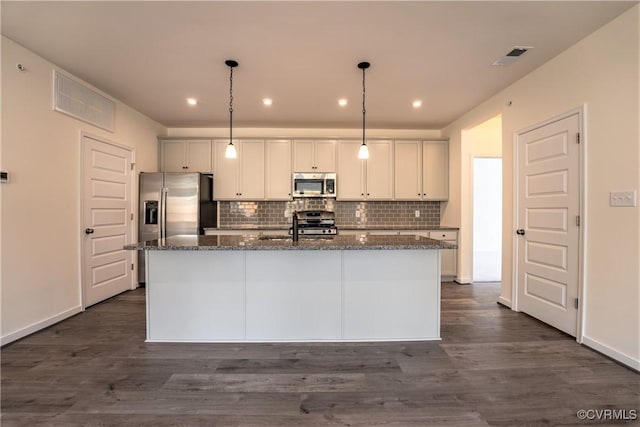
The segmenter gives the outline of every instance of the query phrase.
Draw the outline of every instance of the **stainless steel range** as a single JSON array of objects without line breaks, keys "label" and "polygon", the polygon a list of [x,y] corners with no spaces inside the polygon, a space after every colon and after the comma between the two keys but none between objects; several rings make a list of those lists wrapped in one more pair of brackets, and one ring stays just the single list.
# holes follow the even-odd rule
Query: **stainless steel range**
[{"label": "stainless steel range", "polygon": [[[337,230],[335,218],[335,212],[320,210],[308,210],[304,211],[299,211],[296,213],[298,218],[298,235],[312,235],[316,236],[320,235],[329,236],[337,235]],[[293,234],[293,226],[289,230],[289,234]]]}]

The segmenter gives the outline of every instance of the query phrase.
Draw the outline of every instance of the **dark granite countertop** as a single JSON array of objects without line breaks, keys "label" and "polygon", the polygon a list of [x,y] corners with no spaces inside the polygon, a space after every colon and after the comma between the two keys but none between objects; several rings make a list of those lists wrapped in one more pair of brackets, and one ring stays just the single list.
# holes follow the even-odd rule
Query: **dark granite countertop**
[{"label": "dark granite countertop", "polygon": [[[367,225],[363,226],[356,226],[350,225],[348,226],[338,227],[338,230],[351,231],[365,231],[370,230],[374,231],[381,230],[404,231],[433,231],[450,230],[455,231],[459,230],[459,227],[441,226],[371,226]],[[246,225],[240,226],[225,227],[205,229],[212,231],[218,230],[225,231],[278,231],[282,230],[287,231],[290,226],[268,226]]]},{"label": "dark granite countertop", "polygon": [[301,237],[298,242],[292,242],[291,237],[284,234],[280,236],[263,236],[248,233],[244,235],[227,236],[223,235],[175,236],[169,238],[136,243],[124,246],[128,250],[389,250],[418,249],[455,249],[456,246],[440,241],[413,235],[338,235],[332,238],[321,237],[315,238]]}]

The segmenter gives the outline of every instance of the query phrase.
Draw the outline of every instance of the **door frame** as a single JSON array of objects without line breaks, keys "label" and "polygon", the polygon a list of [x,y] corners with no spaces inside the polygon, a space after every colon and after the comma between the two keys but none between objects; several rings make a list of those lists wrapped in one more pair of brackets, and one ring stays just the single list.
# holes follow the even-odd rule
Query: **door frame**
[{"label": "door frame", "polygon": [[519,169],[519,140],[522,135],[533,130],[567,118],[577,114],[579,123],[578,127],[580,134],[580,144],[578,164],[579,188],[578,194],[579,200],[579,214],[580,218],[578,250],[578,296],[579,300],[577,318],[576,341],[581,344],[583,340],[583,329],[585,313],[585,302],[586,250],[585,246],[587,226],[586,203],[586,146],[588,138],[586,130],[587,106],[584,104],[578,107],[516,131],[513,134],[513,201],[512,222],[513,226],[511,231],[512,237],[512,310],[519,311],[518,302],[518,240],[514,230],[519,228],[518,218],[519,204],[519,187],[518,183]]},{"label": "door frame", "polygon": [[[130,208],[133,215],[133,220],[130,220],[129,229],[131,236],[135,239],[137,229],[136,212],[137,205],[135,196],[136,194],[135,188],[137,173],[136,175],[137,167],[135,156],[136,151],[134,147],[124,145],[89,132],[82,130],[80,132],[80,165],[79,190],[80,227],[78,236],[80,253],[79,254],[80,260],[79,264],[80,268],[79,293],[82,311],[86,310],[84,274],[86,267],[84,257],[84,246],[86,241],[84,238],[84,229],[86,228],[84,222],[84,211],[86,203],[83,194],[83,188],[86,176],[86,172],[84,166],[85,138],[89,138],[101,143],[111,145],[130,152],[131,156],[130,197]],[[129,260],[134,266],[131,277],[132,282],[130,289],[135,289],[137,286],[137,259],[133,255],[133,251],[130,251]]]}]

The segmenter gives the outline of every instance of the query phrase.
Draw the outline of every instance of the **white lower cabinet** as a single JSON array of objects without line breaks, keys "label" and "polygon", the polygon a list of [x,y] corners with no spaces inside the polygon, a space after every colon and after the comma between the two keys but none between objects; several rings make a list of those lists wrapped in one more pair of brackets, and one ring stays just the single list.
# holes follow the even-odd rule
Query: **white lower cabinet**
[{"label": "white lower cabinet", "polygon": [[[457,249],[443,249],[441,252],[441,275],[443,279],[448,281],[452,280],[456,277],[457,257]],[[433,239],[438,240],[457,245],[457,231],[446,230],[448,231],[430,231],[429,237]]]},{"label": "white lower cabinet", "polygon": [[149,274],[147,284],[147,342],[207,342],[354,341],[421,340],[440,340],[440,281],[437,275],[438,250],[415,250],[153,250],[145,252]]},{"label": "white lower cabinet", "polygon": [[[457,249],[442,249],[440,252],[441,262],[440,269],[442,281],[451,281],[456,277],[457,257]],[[419,230],[417,231],[403,231],[399,233],[404,235],[413,234],[422,236],[452,244],[457,245],[457,230],[440,230],[436,231],[432,230]]]}]

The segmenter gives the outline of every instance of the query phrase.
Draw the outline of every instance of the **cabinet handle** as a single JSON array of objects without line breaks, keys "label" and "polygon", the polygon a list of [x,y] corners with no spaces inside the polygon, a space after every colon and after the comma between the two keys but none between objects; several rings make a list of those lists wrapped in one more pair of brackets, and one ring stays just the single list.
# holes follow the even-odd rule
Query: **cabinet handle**
[{"label": "cabinet handle", "polygon": [[361,196],[364,196],[364,193],[361,193]]},{"label": "cabinet handle", "polygon": [[367,196],[371,195],[369,194],[371,193],[367,193]]}]

